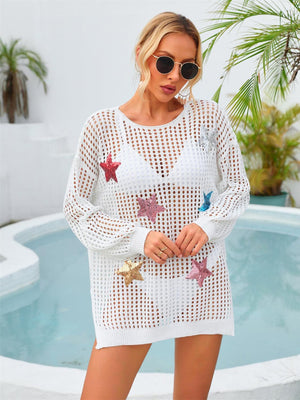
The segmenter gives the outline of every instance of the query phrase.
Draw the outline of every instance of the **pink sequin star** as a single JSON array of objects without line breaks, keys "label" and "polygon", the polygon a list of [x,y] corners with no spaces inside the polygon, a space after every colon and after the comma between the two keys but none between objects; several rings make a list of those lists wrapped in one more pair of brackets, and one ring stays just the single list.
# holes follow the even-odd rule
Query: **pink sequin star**
[{"label": "pink sequin star", "polygon": [[162,206],[157,204],[156,194],[153,194],[150,198],[145,200],[141,198],[137,198],[138,201],[140,206],[140,210],[138,211],[138,215],[139,217],[143,216],[147,216],[154,224],[155,222],[157,213],[165,211],[165,208]]},{"label": "pink sequin star", "polygon": [[200,287],[202,287],[204,279],[211,275],[213,273],[206,268],[207,264],[207,257],[200,263],[199,264],[196,260],[192,260],[192,269],[188,275],[185,277],[188,279],[196,279]]},{"label": "pink sequin star", "polygon": [[101,168],[105,171],[105,176],[107,183],[111,178],[114,179],[117,183],[116,170],[119,166],[122,163],[118,162],[112,162],[112,158],[111,154],[109,154],[105,163],[100,163]]}]

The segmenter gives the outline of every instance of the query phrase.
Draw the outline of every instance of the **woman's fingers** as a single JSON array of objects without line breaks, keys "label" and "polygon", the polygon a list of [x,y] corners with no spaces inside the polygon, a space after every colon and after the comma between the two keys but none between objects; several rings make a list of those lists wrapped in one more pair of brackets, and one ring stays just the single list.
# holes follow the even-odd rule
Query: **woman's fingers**
[{"label": "woman's fingers", "polygon": [[165,234],[155,231],[150,231],[146,238],[144,248],[145,255],[151,258],[156,262],[160,264],[164,264],[168,258],[172,258],[173,256],[182,257],[193,256],[198,253],[203,245],[207,242],[208,238],[207,234],[203,231],[201,227],[194,223],[184,226],[174,244]]},{"label": "woman's fingers", "polygon": [[208,238],[207,234],[203,231],[201,227],[194,223],[187,225],[183,228],[175,242],[180,249],[184,257],[193,256],[197,254],[203,245],[207,242]]},{"label": "woman's fingers", "polygon": [[164,264],[168,258],[170,258],[176,255],[179,257],[181,256],[181,252],[175,243],[174,243],[167,237],[161,232],[151,231],[147,236],[145,241],[144,248],[145,255],[151,258],[156,262],[160,264]]},{"label": "woman's fingers", "polygon": [[194,239],[194,246],[195,246],[197,242],[195,241],[193,233],[189,232],[188,226],[185,226],[180,233],[175,243],[180,249],[182,253],[185,257],[189,255],[187,251],[187,248],[193,239]]},{"label": "woman's fingers", "polygon": [[191,252],[190,256],[195,256],[200,250],[202,247],[207,241],[208,239],[206,234],[206,238],[203,234],[203,237],[201,239],[195,246]]},{"label": "woman's fingers", "polygon": [[200,250],[202,246],[201,244],[197,244],[191,252],[190,254],[191,256],[195,256]]},{"label": "woman's fingers", "polygon": [[183,254],[185,257],[190,255],[190,251],[194,248],[197,243],[197,237],[196,239],[192,232],[186,232],[185,235],[184,240],[183,240],[180,248],[183,253]]},{"label": "woman's fingers", "polygon": [[173,257],[174,255],[180,257],[182,256],[182,254],[178,246],[168,238],[166,236],[164,242],[166,248],[168,249],[165,251],[171,252],[172,255],[169,257]]},{"label": "woman's fingers", "polygon": [[162,257],[157,255],[153,253],[154,254],[148,256],[153,259],[156,263],[163,264],[166,262],[166,259],[162,258]]}]

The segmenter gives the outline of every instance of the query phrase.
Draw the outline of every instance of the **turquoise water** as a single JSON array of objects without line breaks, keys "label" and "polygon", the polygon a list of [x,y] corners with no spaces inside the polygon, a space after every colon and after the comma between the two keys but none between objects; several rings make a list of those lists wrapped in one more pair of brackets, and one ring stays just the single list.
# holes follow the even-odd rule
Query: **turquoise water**
[{"label": "turquoise water", "polygon": [[[25,244],[39,255],[41,275],[39,283],[17,293],[0,299],[0,353],[8,357],[48,365],[86,368],[94,340],[94,336],[89,293],[88,259],[86,250],[69,229],[46,235]],[[224,336],[217,368],[226,368],[299,354],[300,308],[300,238],[289,235],[242,229],[236,227],[227,240],[227,252],[233,293],[236,333],[235,337]],[[169,340],[153,344],[141,368],[142,372],[173,372],[173,360],[174,340]]]}]

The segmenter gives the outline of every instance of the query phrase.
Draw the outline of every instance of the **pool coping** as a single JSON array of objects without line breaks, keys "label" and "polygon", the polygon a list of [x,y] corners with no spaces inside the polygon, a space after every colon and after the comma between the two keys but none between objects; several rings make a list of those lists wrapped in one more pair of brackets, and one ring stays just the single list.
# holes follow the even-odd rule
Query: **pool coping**
[{"label": "pool coping", "polygon": [[[212,385],[210,399],[240,399],[242,393],[244,399],[269,399],[269,391],[277,388],[276,394],[280,392],[283,399],[287,394],[289,399],[294,399],[300,391],[300,354],[295,356],[232,368],[216,370]],[[43,234],[66,229],[68,225],[62,213],[57,213],[19,222],[0,229],[0,292],[0,296],[8,294],[27,286],[39,280],[39,267],[38,256],[31,250],[21,244]],[[1,376],[2,384],[20,388],[21,387],[53,394],[52,399],[55,393],[72,394],[77,398],[80,394],[85,374],[84,370],[71,368],[53,367],[25,362],[0,356]],[[247,227],[251,228],[251,224],[257,228],[257,223],[261,222],[259,229],[266,231],[271,229],[280,233],[293,234],[300,237],[300,209],[270,206],[250,205],[243,217],[237,221],[237,226],[242,225],[244,219],[247,223]],[[139,373],[130,393],[129,399],[172,399],[173,374],[159,373]],[[261,219],[263,213],[263,222]]]},{"label": "pool coping", "polygon": [[18,222],[4,227],[0,229],[0,296],[7,295],[36,282],[39,280],[39,259],[35,252],[22,245],[26,242],[40,236],[41,234],[45,234],[69,228],[62,212],[48,215]]},{"label": "pool coping", "polygon": [[[276,398],[283,398],[296,399],[300,391],[300,355],[237,367],[216,370],[214,376],[210,392],[210,399],[219,399],[226,400],[241,399],[269,400],[270,390],[276,388]],[[85,370],[70,368],[48,366],[15,360],[0,356],[1,374],[1,383],[18,387],[28,388],[50,394],[55,400],[55,393],[59,394],[80,396],[85,375]],[[138,373],[129,395],[128,399],[171,399],[173,387],[173,373]]]}]

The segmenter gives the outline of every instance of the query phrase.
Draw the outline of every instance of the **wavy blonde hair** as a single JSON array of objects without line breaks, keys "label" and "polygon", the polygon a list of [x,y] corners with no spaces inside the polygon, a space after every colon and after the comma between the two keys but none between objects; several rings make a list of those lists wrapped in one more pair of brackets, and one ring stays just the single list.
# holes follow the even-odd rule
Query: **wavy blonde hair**
[{"label": "wavy blonde hair", "polygon": [[136,67],[140,72],[141,76],[143,76],[143,81],[140,82],[138,89],[141,95],[143,95],[151,77],[147,62],[148,58],[155,52],[164,36],[171,33],[185,33],[192,38],[196,46],[196,54],[195,61],[199,68],[199,72],[195,78],[187,82],[185,89],[190,91],[188,95],[190,100],[194,100],[192,92],[192,87],[202,78],[202,62],[201,41],[199,32],[191,21],[182,15],[171,12],[164,12],[157,15],[149,21],[142,31],[135,47],[135,54],[138,54],[136,61]]}]

